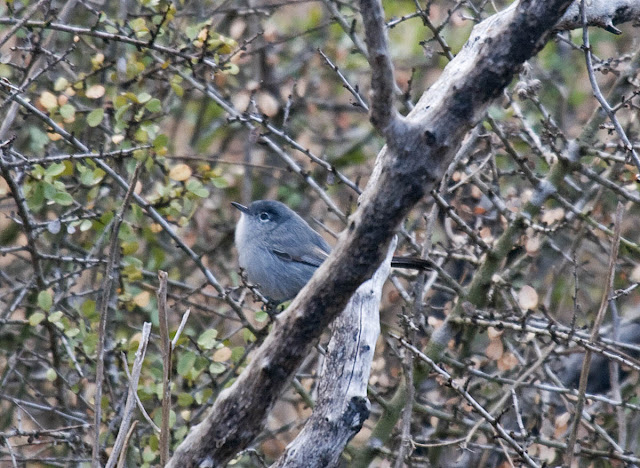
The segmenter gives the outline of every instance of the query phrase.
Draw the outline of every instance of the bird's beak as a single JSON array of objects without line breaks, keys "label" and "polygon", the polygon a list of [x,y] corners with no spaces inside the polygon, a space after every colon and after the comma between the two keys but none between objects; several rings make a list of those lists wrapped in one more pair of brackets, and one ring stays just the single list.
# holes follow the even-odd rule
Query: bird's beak
[{"label": "bird's beak", "polygon": [[249,210],[248,207],[236,202],[231,202],[232,205],[243,213],[248,214]]}]

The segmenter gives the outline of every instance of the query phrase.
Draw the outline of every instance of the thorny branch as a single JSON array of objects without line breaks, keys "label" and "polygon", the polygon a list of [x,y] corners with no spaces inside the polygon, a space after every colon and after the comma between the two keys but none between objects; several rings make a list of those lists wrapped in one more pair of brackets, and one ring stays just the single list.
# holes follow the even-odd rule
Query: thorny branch
[{"label": "thorny branch", "polygon": [[[381,226],[402,224],[399,249],[403,255],[425,255],[435,270],[427,279],[408,271],[394,270],[381,300],[382,337],[399,336],[377,342],[369,385],[371,432],[360,433],[342,455],[350,466],[370,466],[382,459],[399,464],[499,466],[504,463],[553,464],[570,452],[583,463],[605,458],[638,464],[638,406],[629,399],[634,375],[640,369],[636,309],[638,280],[637,191],[628,158],[637,163],[640,53],[634,48],[637,2],[593,0],[580,12],[576,1],[553,27],[561,31],[583,27],[584,45],[560,31],[555,44],[496,89],[497,105],[469,120],[481,120],[468,137],[436,110],[443,95],[462,119],[503,70],[495,60],[490,74],[472,81],[474,93],[457,84],[452,95],[445,89],[461,76],[473,76],[484,66],[456,68],[513,10],[498,2],[402,2],[382,10],[341,2],[276,2],[266,7],[212,8],[196,2],[178,6],[106,3],[102,11],[83,0],[0,5],[0,76],[3,142],[0,157],[0,397],[7,412],[1,431],[0,464],[74,464],[104,461],[104,447],[123,447],[118,464],[142,465],[148,457],[167,458],[168,442],[156,451],[161,355],[156,345],[148,348],[136,390],[115,357],[123,350],[131,363],[143,322],[156,318],[155,279],[160,268],[168,272],[167,309],[191,311],[188,324],[169,314],[164,332],[173,333],[170,397],[162,398],[177,419],[169,438],[177,443],[204,417],[210,403],[225,401],[225,390],[255,363],[279,385],[272,395],[264,384],[250,394],[277,402],[263,431],[254,421],[239,428],[256,431],[251,450],[231,453],[242,463],[272,464],[301,429],[320,388],[318,353],[289,349],[291,361],[281,366],[257,351],[266,338],[269,347],[288,338],[279,333],[302,300],[272,318],[260,310],[259,286],[242,287],[231,246],[235,220],[227,206],[238,199],[277,198],[290,204],[331,239],[347,225],[365,238]],[[442,157],[442,181],[419,178],[412,164],[431,152]],[[592,325],[605,295],[615,316],[611,333],[605,325],[596,341],[580,328]],[[366,211],[373,186],[392,187],[391,206],[353,214],[359,204]],[[615,229],[621,230],[614,286],[605,294],[605,280]],[[385,249],[380,237],[373,248],[351,259],[350,273]],[[308,344],[323,330],[326,317],[299,324]],[[396,165],[387,163],[411,146],[416,124],[425,143]],[[343,285],[361,281],[351,275],[327,294],[323,314],[342,296]],[[564,442],[579,421],[590,442]],[[608,34],[588,36],[585,23],[622,36],[614,43]],[[587,354],[593,364],[579,389],[580,365]],[[409,199],[415,207],[390,220],[390,214]],[[623,215],[613,230],[613,211],[621,200]],[[145,417],[127,428],[137,404]],[[472,23],[479,26],[466,46],[460,48]],[[283,393],[290,371],[296,393]],[[386,142],[390,144],[374,167],[373,156]],[[105,374],[97,400],[92,383]],[[494,38],[483,48],[495,52],[501,38]],[[103,328],[99,316],[106,305],[110,319]],[[588,78],[596,98],[583,95]],[[400,170],[398,186],[385,176]],[[295,373],[290,362],[308,356]],[[419,103],[408,101],[433,86]],[[455,64],[442,71],[441,56]],[[416,110],[404,118],[395,108]],[[369,108],[375,129],[361,110]],[[421,356],[429,358],[436,368],[424,366]],[[124,405],[129,390],[137,398]],[[421,221],[430,212],[429,228]]]}]

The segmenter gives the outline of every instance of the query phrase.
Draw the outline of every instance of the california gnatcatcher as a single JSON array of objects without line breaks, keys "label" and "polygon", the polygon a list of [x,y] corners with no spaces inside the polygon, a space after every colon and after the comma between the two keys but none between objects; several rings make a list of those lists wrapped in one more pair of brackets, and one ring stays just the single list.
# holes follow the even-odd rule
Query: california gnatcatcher
[{"label": "california gnatcatcher", "polygon": [[[259,200],[251,203],[248,207],[235,202],[231,204],[242,212],[235,233],[235,243],[238,251],[240,267],[245,270],[250,283],[257,285],[261,293],[271,301],[279,303],[294,298],[310,279],[315,271],[329,255],[331,247],[305,220],[281,202],[270,200]],[[419,269],[429,269],[429,263],[422,259],[394,257],[391,266]]]}]

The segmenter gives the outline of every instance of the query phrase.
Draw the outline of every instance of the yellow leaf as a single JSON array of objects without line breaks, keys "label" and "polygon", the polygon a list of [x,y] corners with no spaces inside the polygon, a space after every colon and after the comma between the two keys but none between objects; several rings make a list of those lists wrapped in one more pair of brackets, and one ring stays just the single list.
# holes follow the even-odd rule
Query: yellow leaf
[{"label": "yellow leaf", "polygon": [[150,299],[150,292],[146,291],[142,291],[142,292],[138,294],[133,298],[133,302],[137,305],[142,308],[146,307],[149,303]]},{"label": "yellow leaf", "polygon": [[95,67],[93,68],[97,68],[103,64],[105,56],[101,53],[99,53],[92,57],[91,59],[92,65]]},{"label": "yellow leaf", "polygon": [[185,164],[179,164],[170,169],[169,176],[172,180],[180,181],[184,181],[190,178],[192,174],[191,168]]},{"label": "yellow leaf", "polygon": [[133,348],[137,346],[140,342],[142,338],[142,334],[139,332],[131,336],[131,337],[129,340],[130,348]]},{"label": "yellow leaf", "polygon": [[58,102],[56,96],[52,93],[48,91],[44,91],[39,98],[39,102],[41,106],[48,110],[52,109],[58,106]]}]

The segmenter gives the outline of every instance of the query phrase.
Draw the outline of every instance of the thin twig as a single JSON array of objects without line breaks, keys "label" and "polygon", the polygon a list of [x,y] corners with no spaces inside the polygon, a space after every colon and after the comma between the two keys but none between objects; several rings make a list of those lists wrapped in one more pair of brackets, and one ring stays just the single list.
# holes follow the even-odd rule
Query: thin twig
[{"label": "thin twig", "polygon": [[[153,429],[155,432],[160,433],[160,429],[151,418],[145,408],[137,393],[135,395],[136,399],[136,403],[138,407],[138,409],[141,413],[145,419]],[[127,365],[127,359],[126,354],[122,351],[121,358],[123,363],[123,367],[128,380],[130,382],[132,378]]]},{"label": "thin twig", "polygon": [[[591,344],[598,340],[601,325],[604,319],[609,302],[615,276],[615,269],[620,241],[622,218],[624,211],[624,207],[619,201],[616,212],[614,234],[612,243],[606,282],[599,309],[593,324],[589,341]],[[568,447],[565,460],[566,466],[572,466],[578,428],[582,418],[582,413],[586,397],[585,397],[592,355],[591,349],[587,348],[583,360],[578,389],[578,398],[575,406],[574,419],[567,445]]]},{"label": "thin twig", "polygon": [[167,303],[167,273],[163,271],[158,272],[159,285],[157,293],[161,351],[163,360],[162,415],[160,438],[160,464],[164,467],[168,461],[169,455],[169,443],[170,435],[169,424],[171,404],[171,394],[170,390],[172,346],[169,337]]},{"label": "thin twig", "polygon": [[191,309],[187,309],[185,313],[183,315],[181,321],[177,330],[171,343],[171,347],[172,351],[176,349],[175,348],[180,337],[183,331],[190,314]]},{"label": "thin twig", "polygon": [[598,101],[605,112],[611,121],[618,135],[624,144],[624,148],[631,157],[640,172],[640,157],[624,131],[613,110],[602,93],[597,82],[594,69],[588,29],[587,14],[585,6],[585,0],[580,0],[580,6],[583,28],[583,48],[585,56],[587,70],[594,96]]},{"label": "thin twig", "polygon": [[493,417],[465,388],[463,384],[458,383],[450,374],[417,348],[408,342],[404,338],[391,332],[391,336],[399,341],[402,345],[413,353],[417,357],[426,363],[439,375],[444,378],[448,385],[459,394],[492,426],[499,436],[509,444],[518,454],[529,467],[539,467],[539,465],[531,458],[527,452],[509,433],[500,423],[498,419]]},{"label": "thin twig", "polygon": [[109,255],[104,280],[102,286],[102,295],[101,300],[96,363],[96,385],[94,401],[94,435],[92,459],[92,466],[100,468],[100,431],[102,419],[101,403],[104,374],[105,344],[108,312],[111,295],[119,273],[117,266],[119,261],[120,249],[118,235],[124,214],[129,205],[142,165],[138,163],[135,169],[129,188],[119,209],[115,214],[109,249]]},{"label": "thin twig", "polygon": [[129,437],[129,429],[136,404],[135,392],[137,394],[137,387],[151,331],[151,322],[145,322],[143,326],[142,333],[131,373],[132,378],[129,383],[129,389],[122,420],[111,454],[104,468],[113,468],[120,457],[120,453],[123,449]]},{"label": "thin twig", "polygon": [[[135,429],[138,424],[138,420],[135,420],[131,425],[125,439],[124,443],[124,447],[127,447],[130,439]],[[126,468],[127,464],[126,463],[126,456],[127,452],[126,450],[122,450],[118,461],[117,468]]]}]

